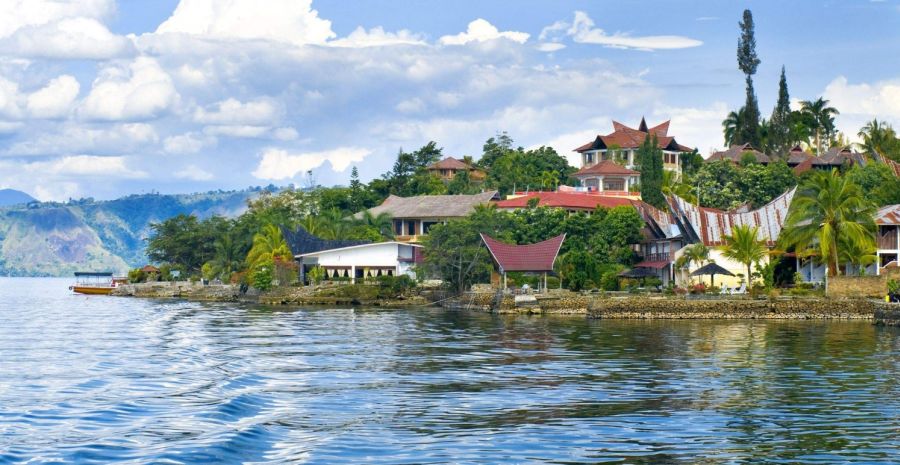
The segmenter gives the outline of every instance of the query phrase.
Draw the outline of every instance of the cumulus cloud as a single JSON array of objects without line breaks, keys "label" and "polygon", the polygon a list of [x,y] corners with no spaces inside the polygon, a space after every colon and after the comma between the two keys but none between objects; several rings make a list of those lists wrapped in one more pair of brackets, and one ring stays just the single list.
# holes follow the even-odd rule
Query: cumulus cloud
[{"label": "cumulus cloud", "polygon": [[174,173],[176,178],[197,181],[208,181],[214,179],[214,175],[211,173],[195,165],[189,165],[184,168]]},{"label": "cumulus cloud", "polygon": [[329,45],[343,47],[374,47],[400,45],[425,45],[426,43],[423,36],[404,29],[396,32],[386,32],[383,28],[379,26],[366,31],[364,27],[359,27],[352,32],[347,37],[335,40],[329,42]]},{"label": "cumulus cloud", "polygon": [[130,158],[125,156],[111,156],[70,155],[59,158],[39,161],[0,160],[0,184],[28,192],[41,200],[47,201],[52,200],[60,201],[89,194],[85,192],[83,181],[88,180],[94,182],[98,179],[106,181],[113,179],[136,180],[148,178],[147,172],[129,166]]},{"label": "cumulus cloud", "polygon": [[28,57],[39,57],[73,59],[106,59],[130,54],[135,51],[129,39],[113,34],[104,24],[93,18],[78,17],[64,19],[52,23],[22,28],[9,37],[0,41],[0,45],[11,54]]},{"label": "cumulus cloud", "polygon": [[0,5],[0,38],[5,38],[12,35],[21,28],[44,25],[66,18],[88,18],[101,19],[110,15],[115,9],[115,0],[4,0]]},{"label": "cumulus cloud", "polygon": [[256,170],[252,173],[255,178],[267,180],[285,180],[294,178],[297,174],[320,167],[327,161],[334,171],[344,172],[353,163],[361,162],[372,152],[367,149],[355,147],[343,147],[327,151],[292,154],[285,150],[272,148],[264,150],[261,155],[261,160]]},{"label": "cumulus cloud", "polygon": [[845,76],[839,76],[827,85],[824,92],[824,98],[830,101],[830,105],[840,110],[842,114],[857,114],[872,117],[882,117],[887,116],[896,120],[900,120],[900,80],[891,80],[872,83],[865,83],[851,84]]},{"label": "cumulus cloud", "polygon": [[179,98],[170,76],[155,59],[148,57],[138,57],[126,67],[112,65],[104,68],[94,82],[90,93],[84,100],[80,109],[82,117],[98,120],[130,120],[151,119],[171,108]]},{"label": "cumulus cloud", "polygon": [[531,34],[515,31],[500,31],[496,27],[486,20],[479,18],[469,23],[466,31],[455,35],[447,35],[440,38],[439,42],[444,45],[463,45],[472,42],[482,42],[499,39],[507,39],[520,44],[525,43]]},{"label": "cumulus cloud", "polygon": [[216,138],[209,136],[192,132],[168,137],[163,140],[163,149],[166,153],[173,154],[192,154],[197,153],[207,147],[214,146],[217,142]]},{"label": "cumulus cloud", "polygon": [[625,33],[618,32],[610,34],[600,28],[596,28],[594,22],[586,12],[576,11],[572,22],[558,21],[552,25],[545,28],[540,35],[542,39],[554,38],[558,40],[560,34],[564,33],[577,43],[596,44],[614,48],[645,50],[645,51],[656,50],[683,49],[700,46],[704,42],[683,36],[669,35],[635,36]]},{"label": "cumulus cloud", "polygon": [[159,139],[155,129],[152,125],[144,123],[133,123],[109,125],[89,126],[83,126],[73,122],[62,123],[60,128],[55,131],[44,134],[40,134],[14,144],[6,150],[5,154],[13,156],[45,155],[68,155],[73,153],[109,155],[135,151],[156,144]]},{"label": "cumulus cloud", "polygon": [[21,97],[19,91],[19,87],[17,83],[6,79],[0,76],[0,116],[10,118],[18,118],[20,115],[20,106],[19,101]]},{"label": "cumulus cloud", "polygon": [[207,124],[239,125],[264,125],[273,123],[280,117],[280,110],[273,100],[266,98],[261,98],[246,102],[242,102],[234,98],[230,98],[216,103],[207,109],[199,108],[195,111],[193,118],[197,122]]},{"label": "cumulus cloud", "polygon": [[723,146],[721,127],[721,122],[730,110],[725,102],[715,102],[707,106],[699,107],[678,107],[661,104],[656,105],[653,115],[660,121],[667,119],[671,119],[670,132],[681,145],[697,148],[700,154],[706,157],[719,148]]},{"label": "cumulus cloud", "polygon": [[80,86],[77,80],[73,76],[67,75],[62,75],[52,80],[44,87],[28,96],[27,101],[27,108],[30,115],[36,118],[60,118],[68,115],[80,91]]},{"label": "cumulus cloud", "polygon": [[281,42],[295,45],[322,44],[335,36],[330,21],[319,18],[317,11],[312,9],[312,0],[268,0],[263,4],[256,0],[181,0],[172,15],[156,29],[159,34],[184,34],[224,40],[265,40]]}]

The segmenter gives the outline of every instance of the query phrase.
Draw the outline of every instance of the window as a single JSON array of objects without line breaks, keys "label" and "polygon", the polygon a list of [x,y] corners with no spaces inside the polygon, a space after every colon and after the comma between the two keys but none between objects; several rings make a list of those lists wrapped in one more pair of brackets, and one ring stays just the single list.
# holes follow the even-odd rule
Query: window
[{"label": "window", "polygon": [[585,164],[589,164],[593,163],[593,153],[589,152],[587,153],[585,153]]},{"label": "window", "polygon": [[403,228],[404,222],[401,220],[394,220],[394,234],[397,235],[403,235]]},{"label": "window", "polygon": [[624,179],[618,179],[614,178],[605,180],[604,181],[604,190],[619,191],[625,191],[625,183]]},{"label": "window", "polygon": [[423,234],[428,234],[432,226],[433,226],[438,223],[436,222],[423,222]]}]

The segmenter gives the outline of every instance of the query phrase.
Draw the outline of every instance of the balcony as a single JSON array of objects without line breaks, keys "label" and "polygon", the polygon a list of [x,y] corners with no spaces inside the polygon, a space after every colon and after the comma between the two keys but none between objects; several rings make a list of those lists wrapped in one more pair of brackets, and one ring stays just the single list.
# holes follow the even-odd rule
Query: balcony
[{"label": "balcony", "polygon": [[642,261],[651,262],[670,262],[674,260],[674,252],[663,252],[660,253],[639,254]]}]

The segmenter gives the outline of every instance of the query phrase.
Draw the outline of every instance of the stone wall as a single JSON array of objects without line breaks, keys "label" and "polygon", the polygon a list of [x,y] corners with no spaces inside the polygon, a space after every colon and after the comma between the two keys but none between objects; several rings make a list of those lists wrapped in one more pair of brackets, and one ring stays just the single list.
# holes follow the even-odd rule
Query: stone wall
[{"label": "stone wall", "polygon": [[875,322],[880,325],[900,327],[900,304],[896,303],[888,303],[884,302],[876,305],[875,318]]},{"label": "stone wall", "polygon": [[829,297],[836,298],[883,298],[887,292],[887,275],[881,275],[879,276],[840,276],[828,278],[827,293]]},{"label": "stone wall", "polygon": [[212,284],[206,285],[184,281],[180,282],[158,282],[121,285],[112,291],[111,295],[118,296],[153,298],[183,298],[191,300],[214,301],[236,301],[240,298],[238,285],[225,284],[217,285]]},{"label": "stone wall", "polygon": [[861,319],[868,320],[873,319],[877,303],[871,300],[853,299],[828,300],[818,299],[764,300],[686,300],[675,298],[641,298],[607,299],[598,298],[593,300],[588,310],[589,317],[598,318],[657,319]]}]

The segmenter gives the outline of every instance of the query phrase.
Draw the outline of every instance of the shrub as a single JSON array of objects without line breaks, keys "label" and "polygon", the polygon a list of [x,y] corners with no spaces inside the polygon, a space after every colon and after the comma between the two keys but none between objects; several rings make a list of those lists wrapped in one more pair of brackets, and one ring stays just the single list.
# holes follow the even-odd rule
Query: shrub
[{"label": "shrub", "polygon": [[690,286],[689,291],[692,294],[702,294],[706,292],[707,286],[703,283],[700,283]]},{"label": "shrub", "polygon": [[558,277],[548,276],[547,279],[547,287],[550,289],[558,289],[560,286],[560,281]]},{"label": "shrub", "polygon": [[251,270],[251,280],[253,287],[261,291],[266,291],[272,288],[274,279],[274,263],[270,260],[263,260]]},{"label": "shrub", "polygon": [[600,281],[600,286],[603,290],[608,291],[616,291],[620,290],[620,286],[619,279],[617,271],[610,271],[603,274]]},{"label": "shrub", "polygon": [[128,278],[130,283],[141,283],[146,281],[146,275],[144,271],[139,268],[131,269],[128,274]]},{"label": "shrub", "polygon": [[325,270],[320,266],[315,266],[308,271],[307,275],[312,285],[316,285],[321,282],[324,278],[326,274]]}]

